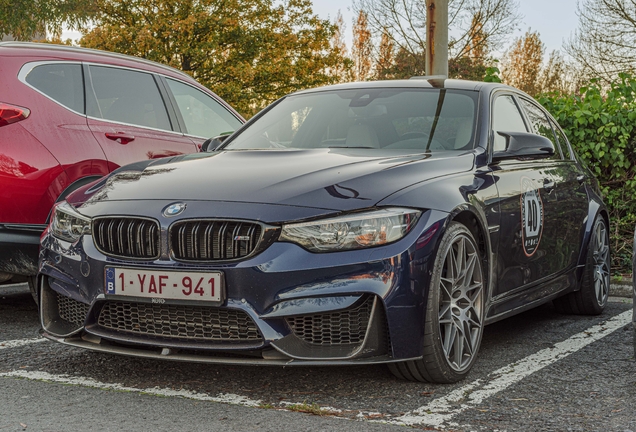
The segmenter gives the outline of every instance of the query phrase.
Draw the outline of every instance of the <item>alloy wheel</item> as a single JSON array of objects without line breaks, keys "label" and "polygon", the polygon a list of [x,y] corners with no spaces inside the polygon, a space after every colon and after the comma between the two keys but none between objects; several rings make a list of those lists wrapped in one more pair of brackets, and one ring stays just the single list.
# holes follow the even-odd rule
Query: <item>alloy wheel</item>
[{"label": "alloy wheel", "polygon": [[482,268],[474,241],[464,234],[459,234],[452,242],[446,252],[443,272],[440,279],[439,314],[438,312],[441,339],[443,351],[449,366],[458,373],[467,369],[471,364],[471,360],[478,350],[483,326],[483,306],[484,296]]},{"label": "alloy wheel", "polygon": [[607,230],[604,223],[597,223],[595,228],[594,237],[593,261],[594,263],[594,284],[596,299],[599,305],[604,305],[607,300],[609,291],[610,279],[609,245],[607,235]]}]

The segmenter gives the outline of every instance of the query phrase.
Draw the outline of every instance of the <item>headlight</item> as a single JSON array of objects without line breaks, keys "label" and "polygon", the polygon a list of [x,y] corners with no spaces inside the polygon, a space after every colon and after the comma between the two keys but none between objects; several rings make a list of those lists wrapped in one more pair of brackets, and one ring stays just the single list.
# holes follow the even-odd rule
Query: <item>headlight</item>
[{"label": "headlight", "polygon": [[64,201],[55,207],[53,218],[51,224],[51,230],[54,236],[60,239],[70,242],[76,242],[83,234],[91,234],[91,219],[79,213],[69,204]]},{"label": "headlight", "polygon": [[397,241],[406,235],[415,224],[422,212],[412,209],[389,208],[380,210],[303,223],[283,225],[280,240],[296,243],[313,252],[326,252],[359,249],[382,245]]}]

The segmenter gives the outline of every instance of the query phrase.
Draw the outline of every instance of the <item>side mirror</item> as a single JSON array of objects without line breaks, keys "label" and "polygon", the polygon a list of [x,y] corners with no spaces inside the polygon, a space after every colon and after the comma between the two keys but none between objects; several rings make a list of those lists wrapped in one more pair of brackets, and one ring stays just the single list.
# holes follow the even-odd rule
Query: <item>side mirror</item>
[{"label": "side mirror", "polygon": [[507,132],[497,131],[498,134],[506,138],[506,150],[494,152],[492,158],[493,162],[497,162],[501,160],[522,158],[525,159],[538,159],[552,157],[555,153],[555,148],[553,142],[542,136],[534,134],[522,132]]},{"label": "side mirror", "polygon": [[216,150],[232,133],[229,133],[210,138],[203,142],[201,149],[202,152],[212,152]]}]

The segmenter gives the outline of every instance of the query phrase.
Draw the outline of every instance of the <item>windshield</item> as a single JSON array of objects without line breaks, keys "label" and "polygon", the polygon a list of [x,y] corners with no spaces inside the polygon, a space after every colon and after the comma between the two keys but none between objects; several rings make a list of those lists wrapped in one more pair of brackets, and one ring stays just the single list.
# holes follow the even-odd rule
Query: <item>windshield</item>
[{"label": "windshield", "polygon": [[229,142],[225,149],[260,149],[283,148],[305,149],[322,148],[350,148],[397,149],[423,151],[472,149],[477,92],[440,89],[388,89],[384,88],[331,91],[301,95],[293,95],[284,99]]}]

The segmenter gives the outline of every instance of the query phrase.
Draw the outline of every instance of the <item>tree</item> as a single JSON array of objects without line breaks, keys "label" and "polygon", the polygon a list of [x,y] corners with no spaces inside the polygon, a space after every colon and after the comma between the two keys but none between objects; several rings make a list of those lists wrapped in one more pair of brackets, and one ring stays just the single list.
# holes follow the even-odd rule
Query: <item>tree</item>
[{"label": "tree", "polygon": [[333,51],[342,56],[344,60],[341,64],[337,64],[330,72],[336,77],[339,82],[353,81],[352,73],[353,61],[348,56],[348,50],[346,46],[344,33],[345,35],[346,26],[341,12],[339,9],[334,22],[334,32],[330,44]]},{"label": "tree", "polygon": [[345,62],[342,54],[329,45],[336,29],[329,21],[320,19],[312,12],[310,0],[94,0],[97,12],[94,18],[94,28],[84,30],[80,45],[134,55],[173,66],[191,75],[200,82],[213,90],[243,114],[249,117],[267,104],[292,91],[336,82],[338,78],[329,72]]},{"label": "tree", "polygon": [[580,71],[574,67],[571,63],[567,63],[560,51],[554,50],[550,54],[547,64],[543,67],[539,77],[539,82],[542,93],[550,93],[554,92],[564,94],[571,94],[575,92],[584,85],[585,80]]},{"label": "tree", "polygon": [[586,75],[603,78],[608,82],[617,77],[619,72],[636,70],[636,6],[635,0],[584,0],[576,6],[579,19],[579,27],[573,36],[565,45],[565,50],[576,62]]},{"label": "tree", "polygon": [[395,57],[394,47],[394,43],[386,31],[383,31],[381,37],[378,52],[378,58],[375,67],[376,79],[387,79],[391,78],[391,70],[393,66]]},{"label": "tree", "polygon": [[533,96],[539,94],[542,89],[539,80],[543,58],[545,48],[538,32],[531,32],[529,29],[524,36],[515,40],[512,46],[504,55],[502,62],[502,82],[518,88]]},{"label": "tree", "polygon": [[483,19],[480,12],[477,12],[472,18],[471,25],[467,36],[468,40],[468,52],[465,56],[478,63],[483,63],[488,54],[488,36],[485,32],[484,28]]},{"label": "tree", "polygon": [[[519,17],[516,11],[518,6],[516,0],[449,0],[449,61],[456,60],[476,55],[485,58],[492,48],[501,45],[509,34],[516,29]],[[377,39],[385,30],[393,40],[398,52],[410,54],[416,58],[422,56],[426,48],[426,2],[422,0],[354,0],[354,8],[359,11],[366,11],[369,28]]]},{"label": "tree", "polygon": [[355,81],[361,81],[366,80],[369,76],[371,71],[372,61],[371,54],[372,56],[373,45],[371,37],[371,33],[368,27],[368,21],[366,12],[360,10],[353,29],[353,35],[352,58],[354,65],[354,71],[353,76]]},{"label": "tree", "polygon": [[82,0],[0,0],[0,37],[11,34],[15,40],[32,40],[35,35],[45,35],[47,31],[60,35],[63,24],[72,29],[88,21],[93,10],[92,3]]}]

